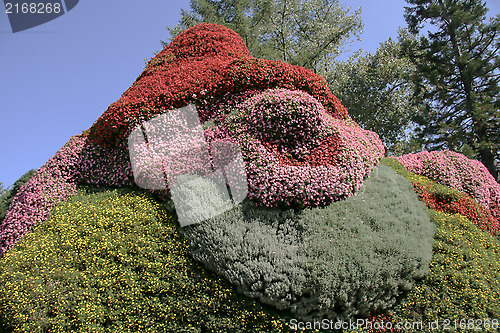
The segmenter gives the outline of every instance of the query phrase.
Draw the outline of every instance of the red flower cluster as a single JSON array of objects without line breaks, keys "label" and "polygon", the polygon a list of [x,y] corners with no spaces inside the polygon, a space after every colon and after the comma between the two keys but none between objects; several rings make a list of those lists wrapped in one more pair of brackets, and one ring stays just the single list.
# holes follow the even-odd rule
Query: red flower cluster
[{"label": "red flower cluster", "polygon": [[231,78],[235,86],[240,88],[244,87],[247,89],[251,88],[264,90],[265,89],[278,87],[293,90],[300,90],[308,93],[318,100],[333,117],[340,119],[345,119],[349,118],[347,110],[333,94],[330,90],[325,79],[309,70],[302,67],[289,64],[274,60],[269,60],[253,58],[242,58],[231,63]]},{"label": "red flower cluster", "polygon": [[115,146],[122,142],[139,120],[147,120],[167,110],[184,106],[193,102],[201,107],[200,117],[203,121],[211,117],[209,106],[227,93],[235,94],[246,90],[255,89],[260,90],[277,87],[299,90],[309,93],[325,106],[326,110],[335,117],[341,119],[349,118],[347,111],[329,89],[325,79],[309,70],[281,62],[252,58],[241,37],[231,30],[219,25],[203,23],[185,31],[176,38],[156,56],[152,58],[145,70],[119,100],[112,104],[90,128],[89,135],[90,142]]},{"label": "red flower cluster", "polygon": [[446,192],[438,191],[432,183],[424,184],[417,182],[414,185],[415,190],[430,209],[431,209],[451,214],[459,214],[468,218],[482,230],[490,233],[495,236],[500,234],[500,221],[493,217],[489,209],[480,204],[468,194],[454,190],[450,190]]},{"label": "red flower cluster", "polygon": [[221,25],[203,23],[193,28],[187,30],[174,39],[169,46],[176,58],[180,59],[187,58],[191,60],[196,57],[214,57],[224,55],[236,58],[243,57],[250,57],[250,53],[243,40],[236,32]]},{"label": "red flower cluster", "polygon": [[341,143],[341,139],[336,135],[331,135],[323,140],[318,147],[312,149],[310,153],[302,158],[302,160],[298,160],[281,153],[278,145],[265,142],[261,142],[266,148],[268,150],[275,154],[279,162],[279,166],[291,166],[302,167],[307,166],[311,167],[328,166],[333,166],[338,164],[338,157],[340,153]]},{"label": "red flower cluster", "polygon": [[389,311],[388,313],[379,314],[375,314],[368,316],[364,316],[356,320],[357,326],[357,330],[354,332],[373,333],[380,333],[399,332],[403,332],[405,323],[397,321]]}]

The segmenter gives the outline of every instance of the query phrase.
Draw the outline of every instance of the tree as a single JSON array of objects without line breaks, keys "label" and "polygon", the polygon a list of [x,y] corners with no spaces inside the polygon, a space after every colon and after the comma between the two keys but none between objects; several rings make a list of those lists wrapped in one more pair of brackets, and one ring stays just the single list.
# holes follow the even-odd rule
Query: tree
[{"label": "tree", "polygon": [[499,95],[500,65],[500,14],[486,22],[486,15],[488,10],[481,0],[406,0],[414,7],[405,7],[405,18],[411,32],[418,33],[426,23],[430,23],[435,31],[421,37],[420,47],[410,53],[418,72],[415,78],[418,95],[422,97],[420,111],[414,119],[421,126],[418,132],[420,138],[430,150],[448,149],[457,151],[468,150],[483,163],[494,177],[498,180],[498,169],[494,159],[498,159],[500,147],[500,99]]},{"label": "tree", "polygon": [[359,53],[353,56],[347,61],[335,63],[327,77],[331,88],[334,93],[347,108],[353,119],[366,129],[376,132],[381,138],[387,150],[394,153],[393,148],[399,152],[403,141],[407,139],[408,133],[412,118],[413,108],[411,101],[414,91],[414,85],[411,79],[415,71],[415,66],[409,58],[403,53],[401,42],[413,38],[406,30],[399,30],[399,43],[390,38],[380,46],[374,54],[369,52],[363,54]]},{"label": "tree", "polygon": [[8,191],[8,188],[4,188],[3,184],[4,183],[0,182],[0,202],[4,196],[5,196]]},{"label": "tree", "polygon": [[343,51],[343,46],[360,33],[362,28],[360,10],[354,12],[340,4],[339,0],[312,0],[308,1],[294,0],[190,0],[191,12],[182,10],[180,23],[173,28],[167,27],[173,39],[182,31],[202,22],[222,24],[238,33],[245,41],[252,55],[256,57],[279,60],[311,69],[320,74],[325,74],[330,62]]},{"label": "tree", "polygon": [[8,208],[8,204],[10,204],[7,199],[9,196],[10,191],[9,188],[6,188],[2,185],[4,184],[0,182],[0,224],[2,223],[3,219],[4,216]]}]

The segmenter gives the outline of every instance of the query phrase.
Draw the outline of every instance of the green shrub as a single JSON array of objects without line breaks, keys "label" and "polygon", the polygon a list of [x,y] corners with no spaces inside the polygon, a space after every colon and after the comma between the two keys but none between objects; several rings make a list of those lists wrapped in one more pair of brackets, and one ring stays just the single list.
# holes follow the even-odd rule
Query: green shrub
[{"label": "green shrub", "polygon": [[2,222],[8,208],[8,207],[6,204],[6,200],[9,193],[9,188],[5,188],[3,187],[3,183],[0,183],[0,224]]},{"label": "green shrub", "polygon": [[10,250],[0,262],[0,321],[4,321],[16,332],[253,332],[286,331],[285,319],[274,316],[255,302],[239,296],[227,282],[207,272],[187,255],[187,246],[169,214],[148,194],[123,189],[91,193],[81,192],[53,209],[49,219],[37,227]]},{"label": "green shrub", "polygon": [[421,278],[427,271],[431,255],[433,227],[426,212],[424,204],[418,200],[410,183],[386,166],[380,166],[365,182],[363,188],[357,195],[322,208],[314,208],[301,211],[258,208],[247,202],[202,223],[185,227],[184,234],[189,242],[193,257],[234,283],[244,295],[257,298],[280,309],[289,309],[300,319],[346,319],[391,307],[401,293],[410,289],[415,278]]},{"label": "green shrub", "polygon": [[23,175],[17,180],[14,183],[11,188],[7,189],[4,193],[0,193],[1,194],[0,199],[0,225],[4,219],[9,207],[20,188],[28,181],[32,178],[36,171],[37,170],[31,169]]},{"label": "green shrub", "polygon": [[239,288],[245,295],[256,298],[279,309],[288,309],[298,302],[301,296],[311,292],[308,285],[307,257],[301,245],[302,228],[301,221],[293,211],[280,212],[274,209],[258,208],[248,201],[233,209],[201,223],[186,227],[184,233],[190,244],[192,254],[195,259],[203,263],[210,269],[225,277]]}]

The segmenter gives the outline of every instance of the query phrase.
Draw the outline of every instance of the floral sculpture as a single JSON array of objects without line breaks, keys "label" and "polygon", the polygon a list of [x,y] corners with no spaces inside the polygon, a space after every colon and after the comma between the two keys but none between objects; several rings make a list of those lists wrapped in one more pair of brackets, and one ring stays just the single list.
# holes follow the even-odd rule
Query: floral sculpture
[{"label": "floral sculpture", "polygon": [[[346,109],[330,91],[324,78],[307,69],[281,62],[254,58],[250,54],[241,37],[231,30],[219,25],[203,23],[185,31],[148,62],[148,66],[119,100],[111,105],[88,131],[74,137],[20,190],[0,228],[0,257],[35,226],[47,217],[51,208],[75,192],[75,184],[87,184],[101,186],[128,186],[134,182],[126,145],[126,138],[136,126],[160,114],[192,103],[197,106],[200,120],[208,126],[205,132],[207,140],[227,140],[237,143],[243,151],[249,182],[249,196],[256,204],[271,207],[304,207],[319,206],[348,197],[357,191],[384,154],[383,146],[377,134],[362,129],[350,119]],[[48,177],[55,177],[56,186],[38,187],[35,182]],[[267,137],[270,130],[276,137]],[[269,129],[261,126],[276,126]]]}]

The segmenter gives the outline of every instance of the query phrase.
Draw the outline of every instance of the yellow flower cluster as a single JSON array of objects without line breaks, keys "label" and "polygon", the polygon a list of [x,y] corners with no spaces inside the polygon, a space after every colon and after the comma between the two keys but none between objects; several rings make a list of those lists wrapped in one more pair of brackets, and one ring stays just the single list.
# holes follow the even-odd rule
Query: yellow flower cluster
[{"label": "yellow flower cluster", "polygon": [[93,193],[81,193],[53,209],[49,220],[41,224],[13,248],[0,262],[0,315],[17,332],[199,332],[203,331],[234,332],[289,332],[287,320],[279,315],[272,315],[255,302],[240,296],[232,286],[214,274],[208,272],[187,255],[188,246],[178,231],[175,222],[160,203],[155,202],[151,195],[123,189]]},{"label": "yellow flower cluster", "polygon": [[500,318],[500,261],[500,243],[490,235],[480,230],[468,219],[457,214],[453,215],[440,212],[432,211],[431,216],[437,227],[435,237],[434,252],[430,274],[412,290],[410,294],[397,312],[406,315],[412,313],[427,320],[444,319],[471,319]]},{"label": "yellow flower cluster", "polygon": [[[393,321],[408,322],[422,321],[428,323],[438,320],[441,324],[447,322],[452,326],[461,320],[478,320],[474,323],[479,324],[481,320],[498,320],[500,316],[500,241],[488,233],[481,230],[470,220],[462,215],[428,210],[431,220],[436,224],[436,232],[434,236],[433,257],[430,267],[430,272],[423,280],[416,283],[403,302],[394,309]],[[399,169],[398,165],[386,159],[382,161],[413,182],[418,182],[424,186],[431,183],[430,179]],[[443,193],[456,193],[453,189],[441,185]],[[487,328],[483,326],[481,331],[497,331],[492,328]],[[469,331],[477,332],[477,327]],[[469,330],[461,329],[461,333]]]}]

